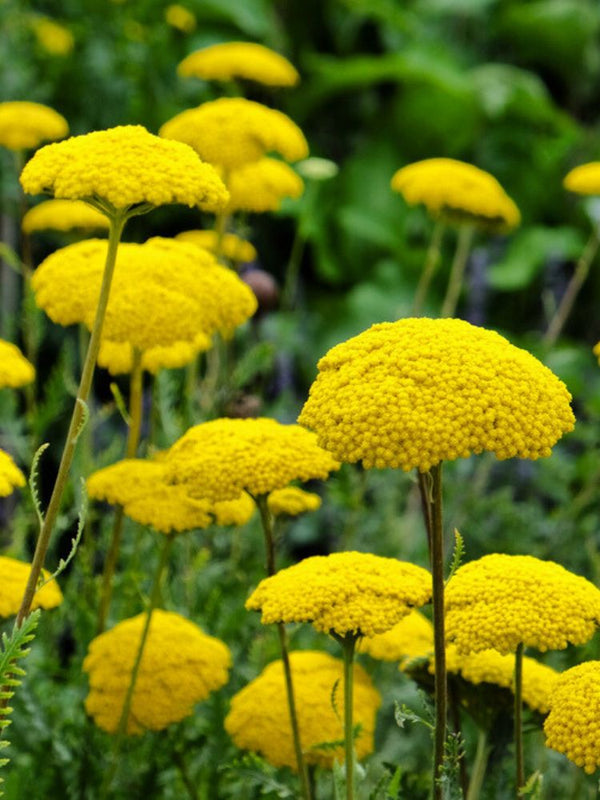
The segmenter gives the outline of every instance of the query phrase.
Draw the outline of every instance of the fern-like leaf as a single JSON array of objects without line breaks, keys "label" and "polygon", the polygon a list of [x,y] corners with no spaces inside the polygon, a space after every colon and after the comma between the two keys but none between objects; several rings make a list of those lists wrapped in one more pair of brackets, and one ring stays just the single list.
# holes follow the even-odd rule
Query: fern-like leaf
[{"label": "fern-like leaf", "polygon": [[29,478],[29,486],[40,530],[42,528],[44,520],[44,515],[38,488],[39,464],[42,455],[49,446],[49,443],[44,443],[36,451],[33,458]]},{"label": "fern-like leaf", "polygon": [[450,568],[446,584],[448,583],[456,571],[461,566],[465,553],[464,539],[458,530],[455,528],[454,530],[455,544]]}]

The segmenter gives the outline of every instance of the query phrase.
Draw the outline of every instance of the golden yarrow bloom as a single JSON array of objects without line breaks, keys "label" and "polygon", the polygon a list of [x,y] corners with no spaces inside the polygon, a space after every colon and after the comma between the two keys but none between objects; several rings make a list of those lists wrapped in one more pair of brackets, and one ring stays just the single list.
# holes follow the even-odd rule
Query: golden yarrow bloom
[{"label": "golden yarrow bloom", "polygon": [[[344,733],[342,720],[333,707],[332,698],[337,684],[340,698],[343,690],[343,662],[324,653],[315,651],[297,651],[289,654],[302,752],[307,764],[330,768],[335,761],[343,761],[343,743],[333,748],[332,743],[343,742]],[[268,762],[277,767],[287,766],[296,771],[297,765],[289,716],[289,710],[282,662],[278,660],[268,665],[261,674],[247,685],[232,698],[230,711],[225,719],[225,728],[238,748],[260,753]],[[375,719],[381,700],[368,675],[358,664],[353,665],[353,692],[354,720],[360,729],[354,744],[357,759],[361,760],[373,752]]]},{"label": "golden yarrow bloom", "polygon": [[[227,683],[231,659],[229,650],[223,642],[202,632],[198,626],[176,613],[154,610],[137,677],[125,732],[130,735],[140,734],[147,730],[161,730],[193,713],[193,706]],[[146,616],[142,614],[123,622],[92,640],[82,668],[89,676],[90,690],[85,702],[86,711],[93,718],[96,725],[109,733],[117,732]]]},{"label": "golden yarrow bloom", "polygon": [[19,468],[17,467],[12,458],[8,453],[0,449],[0,497],[5,497],[11,494],[15,488],[25,486],[26,482],[25,477]]},{"label": "golden yarrow bloom", "polygon": [[22,228],[25,233],[48,230],[53,230],[61,232],[66,232],[76,229],[108,229],[108,221],[106,216],[82,201],[51,199],[40,203],[27,211],[23,217]]},{"label": "golden yarrow bloom", "polygon": [[[142,370],[155,374],[163,368],[171,369],[180,368],[195,360],[200,352],[204,352],[212,348],[213,340],[203,333],[199,333],[192,341],[177,341],[172,344],[153,347],[144,350],[142,354]],[[131,344],[127,342],[118,342],[102,340],[97,362],[99,366],[106,368],[112,375],[130,373],[133,366],[133,353]]]},{"label": "golden yarrow bloom", "polygon": [[558,438],[573,429],[574,417],[569,404],[571,397],[564,384],[530,353],[513,345],[497,333],[457,319],[408,319],[378,324],[330,350],[318,363],[319,373],[298,421],[317,432],[320,444],[344,462],[362,461],[365,468],[399,467],[407,471],[416,467],[424,472],[441,462],[491,450],[500,460],[516,456],[533,459],[549,455]]},{"label": "golden yarrow bloom", "polygon": [[402,168],[395,173],[391,182],[392,189],[402,194],[407,203],[413,205],[423,203],[432,215],[446,217],[449,221],[468,222],[501,229],[510,229],[520,224],[520,213],[514,202],[506,193],[498,181],[490,174],[470,164],[450,158],[433,158],[414,163]]},{"label": "golden yarrow bloom", "polygon": [[62,142],[44,147],[26,164],[20,179],[24,191],[31,194],[48,193],[58,198],[81,199],[94,204],[109,203],[109,208],[125,210],[140,204],[158,205],[179,203],[216,213],[224,208],[228,199],[227,191],[213,168],[202,162],[192,150],[181,142],[167,141],[151,134],[141,126],[120,126],[73,137]]},{"label": "golden yarrow bloom", "polygon": [[22,354],[17,346],[7,341],[0,339],[0,389],[6,387],[17,388],[32,382],[35,378],[35,370],[33,366]]},{"label": "golden yarrow bloom", "polygon": [[600,590],[587,580],[568,571],[562,565],[528,556],[515,556],[503,554],[491,554],[475,561],[469,562],[458,569],[446,586],[446,641],[455,643],[459,652],[468,653],[492,648],[504,654],[515,652],[520,643],[542,651],[565,648],[569,644],[583,644],[591,638],[600,622]]},{"label": "golden yarrow bloom", "polygon": [[286,515],[291,516],[296,516],[305,512],[318,510],[322,503],[320,496],[314,493],[303,490],[297,487],[290,486],[270,492],[267,499],[267,504],[270,511],[274,516]]},{"label": "golden yarrow bloom", "polygon": [[32,19],[31,26],[39,45],[50,55],[63,57],[68,55],[73,51],[74,45],[74,37],[69,29],[47,17],[41,16],[37,16]]},{"label": "golden yarrow bloom", "polygon": [[372,636],[390,630],[415,607],[425,605],[431,598],[431,574],[426,570],[410,563],[359,552],[342,552],[324,556],[310,557],[263,580],[246,601],[246,609],[262,611],[262,624],[276,623],[309,622],[319,631],[344,636],[350,633],[360,636]]},{"label": "golden yarrow bloom", "polygon": [[37,148],[44,141],[60,139],[66,136],[69,131],[68,124],[64,117],[50,107],[41,104],[25,101],[8,101],[0,103],[0,145],[14,151]]},{"label": "golden yarrow bloom", "polygon": [[[0,617],[9,617],[16,614],[19,610],[31,568],[31,564],[5,556],[0,556]],[[55,580],[51,580],[35,593],[32,605],[32,609],[40,608],[45,609],[51,609],[57,607],[63,601],[63,595]],[[50,575],[46,570],[42,570],[43,580],[48,580]]]},{"label": "golden yarrow bloom", "polygon": [[338,469],[339,465],[330,454],[317,445],[316,436],[298,425],[286,425],[267,418],[245,419],[221,418],[192,427],[171,447],[165,459],[167,466],[167,481],[185,484],[191,495],[216,500],[234,499],[243,491],[257,497],[286,486],[294,480],[305,481],[315,478],[326,479],[331,471]]},{"label": "golden yarrow bloom", "polygon": [[357,651],[367,653],[374,658],[386,661],[398,661],[401,669],[411,661],[428,657],[434,650],[434,641],[433,626],[430,620],[417,610],[413,610],[386,632],[370,637],[361,638],[357,644]]},{"label": "golden yarrow bloom", "polygon": [[292,162],[307,157],[308,145],[300,128],[282,112],[243,98],[221,98],[182,112],[171,119],[160,128],[159,135],[168,140],[177,140],[191,146],[203,160],[229,171],[258,160],[270,152],[276,152],[287,161]]},{"label": "golden yarrow bloom", "polygon": [[272,158],[262,158],[231,171],[227,176],[226,181],[230,196],[228,207],[228,212],[244,211],[252,213],[261,213],[278,210],[284,198],[297,198],[301,196],[304,190],[304,183],[298,174],[286,163]]},{"label": "golden yarrow bloom", "polygon": [[[248,241],[232,233],[224,233],[221,238],[220,251],[225,258],[235,262],[251,262],[257,259],[257,252],[253,245]],[[218,235],[216,231],[212,230],[189,230],[179,233],[174,237],[176,240],[190,243],[214,253],[218,250]]]},{"label": "golden yarrow bloom", "polygon": [[197,22],[195,15],[187,8],[179,4],[170,4],[165,11],[165,20],[168,24],[184,33],[190,33],[195,30]]},{"label": "golden yarrow bloom", "polygon": [[596,161],[580,165],[571,170],[564,178],[563,184],[566,189],[575,193],[586,195],[600,195],[600,161]]},{"label": "golden yarrow bloom", "polygon": [[253,81],[270,86],[294,86],[299,80],[299,74],[290,62],[278,53],[262,45],[249,42],[229,42],[209,46],[188,55],[177,67],[178,74],[183,77],[195,77],[206,80],[228,81],[240,78]]}]

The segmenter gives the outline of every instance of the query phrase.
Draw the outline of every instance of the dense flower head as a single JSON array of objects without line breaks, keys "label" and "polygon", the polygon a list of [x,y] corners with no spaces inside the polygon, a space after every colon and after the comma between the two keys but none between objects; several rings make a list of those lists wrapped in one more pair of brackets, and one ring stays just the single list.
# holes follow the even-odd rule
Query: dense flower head
[{"label": "dense flower head", "polygon": [[267,418],[243,419],[222,418],[197,425],[189,429],[170,449],[166,459],[168,466],[168,480],[187,485],[190,494],[215,500],[233,499],[243,490],[256,497],[284,487],[295,480],[304,481],[315,478],[326,479],[331,471],[338,469],[339,465],[330,454],[317,445],[316,436],[298,425],[286,425]]},{"label": "dense flower head", "polygon": [[583,644],[591,638],[600,622],[600,590],[584,578],[573,574],[558,564],[528,556],[515,556],[503,554],[492,554],[466,564],[456,571],[446,589],[446,633],[448,642],[454,642],[461,653],[468,653],[492,648],[504,654],[514,652],[520,643],[544,651],[550,649],[564,649],[569,643]]},{"label": "dense flower head", "polygon": [[248,42],[228,42],[209,46],[188,55],[178,66],[178,74],[183,77],[195,77],[207,80],[227,81],[240,78],[254,81],[269,86],[294,86],[299,80],[299,74],[290,62],[278,53],[260,44]]},{"label": "dense flower head", "polygon": [[165,20],[168,24],[184,33],[190,33],[195,30],[197,23],[194,13],[184,6],[176,3],[177,4],[170,4],[165,10]]},{"label": "dense flower head", "polygon": [[270,152],[276,152],[288,161],[300,160],[308,155],[308,145],[300,128],[282,112],[243,98],[221,98],[182,112],[164,124],[158,134],[169,140],[174,139],[191,146],[203,160],[227,170],[238,169],[245,164],[258,160]]},{"label": "dense flower head", "polygon": [[66,232],[75,229],[107,229],[109,224],[107,217],[94,208],[83,201],[73,200],[50,199],[42,202],[28,210],[25,214],[22,221],[22,228],[25,233],[47,230]]},{"label": "dense flower head", "polygon": [[217,212],[223,209],[228,199],[228,193],[213,167],[202,162],[192,150],[181,142],[169,141],[153,135],[141,126],[121,126],[73,137],[62,142],[44,147],[27,163],[21,175],[21,183],[25,192],[32,194],[49,193],[58,198],[108,202],[115,209],[124,209],[144,203],[154,206],[176,203],[199,207],[209,212]]},{"label": "dense flower head", "polygon": [[[204,634],[198,626],[176,613],[154,610],[138,673],[126,727],[127,735],[140,734],[147,730],[161,730],[191,714],[194,706],[227,683],[231,657],[228,647],[218,639]],[[82,669],[89,674],[90,691],[85,702],[86,712],[92,716],[97,726],[111,734],[117,731],[146,616],[142,614],[118,624],[92,641]]]},{"label": "dense flower head", "polygon": [[[182,367],[193,361],[200,352],[204,352],[212,347],[213,341],[205,333],[200,333],[191,341],[178,341],[173,344],[153,347],[142,351],[142,369],[153,374],[164,368],[173,369]],[[112,375],[116,375],[131,372],[133,364],[133,350],[130,342],[118,342],[102,340],[98,357],[98,365],[107,369]]]},{"label": "dense flower head", "polygon": [[431,598],[431,574],[426,570],[410,563],[359,552],[342,552],[328,555],[310,557],[263,580],[246,601],[246,609],[262,611],[262,624],[278,622],[310,622],[318,631],[371,636],[390,630],[415,607],[424,605]]},{"label": "dense flower head", "polygon": [[380,660],[400,662],[400,668],[413,660],[427,657],[434,650],[434,641],[433,626],[430,620],[420,612],[414,609],[389,630],[383,633],[370,637],[361,638],[357,646],[358,652],[366,652],[372,657]]},{"label": "dense flower head", "polygon": [[544,724],[547,746],[565,755],[578,766],[583,768],[590,775],[600,766],[600,661],[589,661],[567,670],[558,677],[550,698],[550,712]]},{"label": "dense flower head", "polygon": [[261,213],[278,210],[284,198],[297,198],[301,196],[304,190],[304,183],[298,174],[286,163],[276,159],[265,157],[231,171],[226,178],[227,187],[230,194],[230,199],[228,205],[228,212],[244,211],[252,213]]},{"label": "dense flower head", "polygon": [[500,460],[516,456],[533,459],[550,455],[551,448],[562,434],[572,430],[575,421],[569,403],[571,396],[562,382],[530,353],[513,345],[497,333],[457,319],[408,318],[392,323],[380,323],[330,350],[318,363],[319,373],[298,421],[317,432],[320,444],[344,462],[362,461],[366,468],[398,467],[426,471],[440,462],[491,450]]},{"label": "dense flower head", "polygon": [[211,230],[188,230],[180,233],[175,236],[175,240],[185,241],[214,253],[219,249],[221,253],[225,258],[235,262],[251,262],[257,259],[257,252],[253,245],[248,241],[232,233],[224,233],[219,244],[217,231]]},{"label": "dense flower head", "polygon": [[513,228],[520,223],[520,214],[516,205],[492,175],[468,163],[448,158],[431,158],[411,164],[398,170],[394,175],[391,183],[392,189],[402,194],[409,204],[423,203],[433,215],[441,215],[451,219],[464,220],[506,229]]},{"label": "dense flower head", "polygon": [[17,388],[32,382],[35,378],[35,369],[31,363],[25,358],[17,346],[7,341],[0,339],[0,389],[6,387]]},{"label": "dense flower head", "polygon": [[322,503],[320,496],[315,493],[305,491],[297,487],[290,486],[284,488],[275,490],[269,493],[267,501],[269,509],[274,516],[284,515],[295,516],[305,512],[318,510]]},{"label": "dense flower head", "polygon": [[[31,564],[5,556],[0,556],[0,617],[8,617],[16,614],[19,610],[31,568]],[[53,609],[62,603],[63,595],[55,580],[51,580],[35,593],[31,608]],[[43,580],[47,580],[50,576],[46,570],[42,570]]]},{"label": "dense flower head", "polygon": [[17,467],[12,458],[8,453],[0,449],[0,497],[5,497],[11,494],[15,488],[25,486],[26,482],[25,477],[19,468]]},{"label": "dense flower head", "polygon": [[50,107],[41,104],[25,101],[8,101],[0,103],[0,145],[14,151],[37,148],[44,141],[60,139],[67,135],[69,131],[68,123],[60,114]]},{"label": "dense flower head", "polygon": [[[323,652],[311,651],[298,651],[289,653],[302,751],[307,764],[331,768],[334,761],[343,761],[343,745],[332,747],[323,745],[344,741],[343,722],[332,705],[332,695],[337,692],[339,706],[343,690],[343,662]],[[268,665],[259,676],[248,684],[232,698],[230,710],[225,720],[225,728],[238,748],[259,752],[268,762],[277,767],[286,766],[297,770],[282,661],[278,660]],[[354,723],[361,727],[354,744],[357,758],[361,760],[373,752],[375,719],[381,700],[368,675],[358,664],[353,665],[353,689]]]},{"label": "dense flower head", "polygon": [[73,51],[74,45],[74,37],[70,30],[64,26],[45,16],[35,16],[32,21],[31,26],[39,45],[50,55],[63,57],[68,55]]},{"label": "dense flower head", "polygon": [[569,190],[576,193],[586,195],[600,195],[600,161],[596,161],[580,165],[571,170],[565,177],[563,183],[564,187]]}]

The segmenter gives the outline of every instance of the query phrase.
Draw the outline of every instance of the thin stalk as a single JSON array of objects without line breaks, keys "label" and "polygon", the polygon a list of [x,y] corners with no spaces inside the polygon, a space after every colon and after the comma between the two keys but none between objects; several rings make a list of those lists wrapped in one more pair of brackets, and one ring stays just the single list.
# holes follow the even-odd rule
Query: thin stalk
[{"label": "thin stalk", "polygon": [[412,312],[414,316],[418,316],[425,300],[432,278],[437,268],[440,257],[442,239],[445,229],[445,225],[440,217],[436,221],[426,255],[424,265],[415,295]]},{"label": "thin stalk", "polygon": [[354,659],[355,646],[357,637],[352,632],[341,639],[343,647],[344,673],[344,729],[345,751],[346,799],[347,800],[354,800],[355,792],[355,758],[353,712],[353,693]]},{"label": "thin stalk", "polygon": [[449,281],[446,292],[441,311],[441,317],[453,317],[455,312],[462,287],[464,274],[472,242],[474,230],[473,226],[468,224],[462,224],[459,229],[457,245],[451,269]]},{"label": "thin stalk", "polygon": [[479,800],[491,748],[488,743],[488,736],[487,731],[479,728],[477,745],[475,757],[472,767],[471,778],[466,796],[466,800]]},{"label": "thin stalk", "polygon": [[191,800],[199,800],[200,796],[197,791],[196,786],[190,775],[182,752],[176,749],[173,749],[172,754],[174,762],[177,767],[184,785]]},{"label": "thin stalk", "polygon": [[543,338],[544,344],[549,347],[555,343],[573,307],[576,298],[587,277],[592,262],[600,245],[600,227],[596,226],[592,231],[584,250],[577,263],[572,277]]},{"label": "thin stalk", "polygon": [[90,391],[101,339],[101,335],[116,259],[117,250],[123,228],[126,221],[126,214],[122,211],[116,211],[110,220],[108,247],[102,283],[95,317],[79,387],[64,448],[49,505],[40,532],[28,580],[17,617],[16,624],[20,626],[29,613],[48,548],[70,471],[78,436],[84,416],[84,411]]},{"label": "thin stalk", "polygon": [[[216,244],[214,252],[215,258],[220,262],[223,251],[223,241],[230,215],[227,211],[219,212],[215,217],[215,224],[214,229],[216,233]],[[229,176],[227,171],[225,171],[222,177],[223,183],[227,186]]]},{"label": "thin stalk", "polygon": [[515,656],[514,687],[514,732],[516,759],[516,797],[520,798],[521,788],[525,785],[523,748],[522,711],[522,681],[523,659],[523,643],[520,643],[517,648]]},{"label": "thin stalk", "polygon": [[298,279],[303,255],[306,243],[306,238],[301,232],[299,224],[296,229],[291,249],[285,277],[283,289],[281,295],[281,310],[291,310],[294,308],[298,287]]},{"label": "thin stalk", "polygon": [[132,347],[132,365],[130,377],[130,390],[129,409],[130,421],[126,446],[126,451],[125,458],[131,459],[136,457],[140,439],[143,411],[143,381],[142,358],[142,351],[135,347]]}]

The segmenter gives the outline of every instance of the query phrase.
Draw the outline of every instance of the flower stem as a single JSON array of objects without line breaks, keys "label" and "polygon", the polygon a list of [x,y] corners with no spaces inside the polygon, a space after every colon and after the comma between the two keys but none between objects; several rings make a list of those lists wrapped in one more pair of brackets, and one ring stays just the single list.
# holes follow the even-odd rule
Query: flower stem
[{"label": "flower stem", "polygon": [[422,307],[433,276],[436,270],[440,256],[440,252],[445,226],[441,218],[437,218],[427,251],[424,265],[415,295],[412,312],[414,316],[418,316]]},{"label": "flower stem", "polygon": [[466,800],[479,800],[489,756],[490,750],[488,743],[488,738],[487,731],[479,728],[476,753],[472,768],[468,791],[466,795]]},{"label": "flower stem", "polygon": [[353,692],[354,658],[355,646],[357,637],[351,632],[341,639],[343,647],[344,665],[344,728],[345,752],[346,796],[346,800],[354,800],[355,764],[354,732],[353,717]]},{"label": "flower stem", "polygon": [[516,759],[516,797],[521,798],[521,788],[525,785],[524,769],[523,746],[522,715],[522,680],[523,658],[523,643],[519,643],[515,654],[514,689],[514,732]]},{"label": "flower stem", "polygon": [[474,230],[472,226],[467,224],[462,224],[459,229],[457,246],[452,265],[445,298],[441,310],[441,317],[453,317],[455,312],[462,287],[464,274],[471,246]]}]

